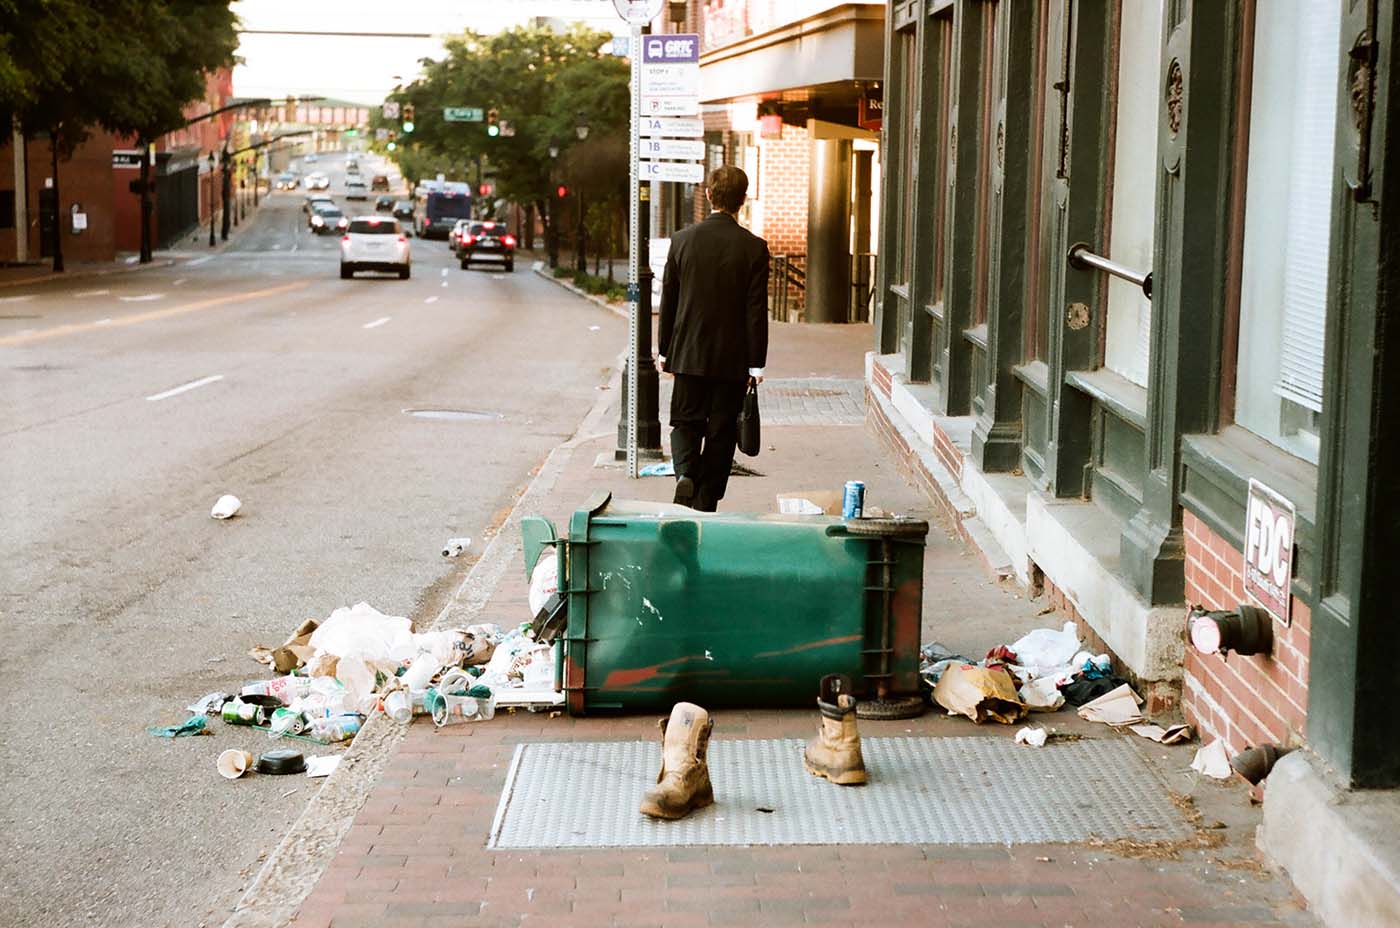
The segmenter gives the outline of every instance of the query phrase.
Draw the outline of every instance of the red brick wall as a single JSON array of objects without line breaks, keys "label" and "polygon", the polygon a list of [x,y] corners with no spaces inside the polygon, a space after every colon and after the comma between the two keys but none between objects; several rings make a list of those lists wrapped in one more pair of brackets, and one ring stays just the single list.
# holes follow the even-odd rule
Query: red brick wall
[{"label": "red brick wall", "polygon": [[[1233,754],[1252,744],[1272,743],[1295,745],[1302,741],[1305,732],[1310,631],[1310,609],[1298,598],[1293,598],[1291,628],[1274,619],[1272,654],[1259,656],[1201,655],[1188,647],[1184,670],[1183,703],[1187,718],[1198,727],[1203,740],[1224,739]],[[1210,609],[1232,609],[1247,601],[1243,587],[1242,554],[1189,511],[1184,512],[1186,563],[1186,593],[1188,602]]]},{"label": "red brick wall", "polygon": [[810,147],[807,130],[784,125],[782,140],[759,140],[761,181],[759,191],[763,207],[763,237],[767,240],[772,254],[806,254],[809,193]]}]

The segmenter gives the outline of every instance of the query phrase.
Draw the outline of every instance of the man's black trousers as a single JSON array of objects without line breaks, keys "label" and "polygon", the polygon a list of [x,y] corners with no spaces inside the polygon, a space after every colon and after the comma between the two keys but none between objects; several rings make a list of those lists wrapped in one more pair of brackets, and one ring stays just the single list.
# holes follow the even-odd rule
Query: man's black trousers
[{"label": "man's black trousers", "polygon": [[713,512],[724,495],[732,464],[737,440],[737,421],[747,389],[747,381],[722,379],[676,373],[671,403],[671,445],[676,478],[689,477],[695,484],[693,508]]}]

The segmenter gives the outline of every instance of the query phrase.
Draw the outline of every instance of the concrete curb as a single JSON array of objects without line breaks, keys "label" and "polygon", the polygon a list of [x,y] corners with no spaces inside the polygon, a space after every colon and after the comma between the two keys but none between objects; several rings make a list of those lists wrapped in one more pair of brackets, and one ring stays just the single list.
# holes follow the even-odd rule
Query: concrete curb
[{"label": "concrete curb", "polygon": [[615,314],[624,319],[630,318],[628,310],[610,303],[602,298],[578,288],[567,279],[554,277],[547,268],[541,266],[544,262],[536,262],[533,271],[537,275]]},{"label": "concrete curb", "polygon": [[[385,766],[408,730],[378,713],[368,719],[339,764],[261,868],[222,928],[271,928],[288,924],[330,863]],[[578,444],[587,438],[589,428],[605,413],[611,397],[600,396],[569,440],[553,448],[518,498],[504,522],[492,533],[486,548],[431,625],[430,629],[473,624],[521,550],[518,528],[523,514],[538,506],[553,489]]]}]

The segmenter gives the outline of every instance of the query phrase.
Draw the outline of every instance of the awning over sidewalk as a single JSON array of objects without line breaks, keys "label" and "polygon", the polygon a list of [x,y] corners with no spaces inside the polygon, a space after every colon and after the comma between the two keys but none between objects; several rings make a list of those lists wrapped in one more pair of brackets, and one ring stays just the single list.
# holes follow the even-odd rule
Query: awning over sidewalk
[{"label": "awning over sidewalk", "polygon": [[884,6],[864,4],[843,4],[815,15],[710,51],[701,56],[702,92],[706,103],[744,102],[784,97],[785,92],[804,91],[826,85],[883,80]]}]

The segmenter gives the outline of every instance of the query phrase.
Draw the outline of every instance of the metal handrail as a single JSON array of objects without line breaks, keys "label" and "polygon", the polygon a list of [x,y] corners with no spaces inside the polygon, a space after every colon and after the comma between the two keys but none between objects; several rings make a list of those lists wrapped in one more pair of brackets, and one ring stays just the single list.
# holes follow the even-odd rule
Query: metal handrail
[{"label": "metal handrail", "polygon": [[1078,270],[1096,269],[1139,286],[1148,299],[1152,299],[1152,271],[1137,272],[1091,251],[1088,243],[1076,243],[1070,247],[1066,258],[1070,266]]}]

